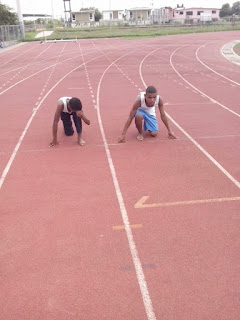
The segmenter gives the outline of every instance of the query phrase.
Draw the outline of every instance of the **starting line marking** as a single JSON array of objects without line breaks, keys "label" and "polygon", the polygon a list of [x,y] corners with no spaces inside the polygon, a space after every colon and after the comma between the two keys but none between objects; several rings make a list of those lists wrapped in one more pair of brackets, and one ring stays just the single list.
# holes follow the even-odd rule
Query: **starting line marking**
[{"label": "starting line marking", "polygon": [[213,203],[220,202],[239,201],[240,199],[240,197],[219,198],[213,199],[209,199],[195,200],[185,201],[171,202],[161,203],[145,204],[145,202],[149,197],[150,196],[145,196],[141,198],[134,206],[135,209],[144,208],[163,207],[173,206],[182,205],[189,205],[203,203]]},{"label": "starting line marking", "polygon": [[[115,230],[124,230],[125,228],[125,226],[123,225],[119,225],[121,226],[114,226],[112,227],[114,231]],[[142,224],[137,224],[133,225],[130,225],[130,228],[133,229],[142,228]]]}]

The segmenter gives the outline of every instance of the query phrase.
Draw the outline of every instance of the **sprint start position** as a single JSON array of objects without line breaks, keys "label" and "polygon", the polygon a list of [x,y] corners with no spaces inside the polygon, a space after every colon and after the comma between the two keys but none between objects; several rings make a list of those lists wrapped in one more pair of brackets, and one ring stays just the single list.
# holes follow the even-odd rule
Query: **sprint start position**
[{"label": "sprint start position", "polygon": [[52,130],[53,134],[53,139],[51,143],[50,142],[50,147],[53,147],[59,144],[57,137],[58,123],[60,119],[62,120],[65,134],[68,136],[72,136],[74,133],[71,117],[72,116],[78,135],[78,143],[81,147],[86,144],[82,137],[82,120],[88,125],[90,125],[90,122],[84,114],[82,110],[82,104],[79,98],[71,97],[63,97],[59,99],[57,107],[54,118]]},{"label": "sprint start position", "polygon": [[135,122],[138,133],[137,138],[140,142],[144,139],[143,134],[143,120],[144,122],[144,130],[149,132],[150,136],[157,137],[158,127],[156,116],[155,107],[158,106],[160,112],[161,118],[168,131],[168,139],[176,139],[176,137],[172,131],[171,131],[169,126],[167,117],[164,110],[162,98],[157,94],[157,90],[154,86],[150,86],[146,88],[146,92],[142,92],[138,95],[127,120],[122,133],[118,140],[119,143],[126,142],[125,137],[128,129],[134,117],[135,117]]}]

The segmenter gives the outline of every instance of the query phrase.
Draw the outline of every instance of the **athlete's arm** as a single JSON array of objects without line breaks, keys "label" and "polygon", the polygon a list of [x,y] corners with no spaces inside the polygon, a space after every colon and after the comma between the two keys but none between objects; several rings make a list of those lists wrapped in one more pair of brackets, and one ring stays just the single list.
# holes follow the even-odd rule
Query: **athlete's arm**
[{"label": "athlete's arm", "polygon": [[85,115],[82,110],[80,111],[76,111],[76,115],[80,118],[88,125],[90,125],[90,121]]},{"label": "athlete's arm", "polygon": [[131,124],[134,117],[137,111],[137,110],[141,105],[141,99],[139,96],[133,105],[133,106],[131,110],[128,118],[126,122],[123,130],[121,135],[118,140],[119,143],[124,142],[126,142],[125,137],[126,137],[126,133],[128,129]]},{"label": "athlete's arm", "polygon": [[171,139],[176,139],[176,137],[172,131],[171,130],[169,126],[168,119],[165,113],[164,107],[163,105],[163,101],[161,97],[159,97],[159,101],[158,105],[160,113],[161,119],[164,124],[166,127],[168,131],[168,138]]},{"label": "athlete's arm", "polygon": [[53,137],[52,143],[51,141],[50,146],[51,147],[55,146],[59,144],[57,140],[57,133],[58,127],[58,123],[60,119],[61,113],[63,110],[63,106],[64,108],[63,102],[60,100],[59,99],[56,111],[54,117],[52,129]]}]

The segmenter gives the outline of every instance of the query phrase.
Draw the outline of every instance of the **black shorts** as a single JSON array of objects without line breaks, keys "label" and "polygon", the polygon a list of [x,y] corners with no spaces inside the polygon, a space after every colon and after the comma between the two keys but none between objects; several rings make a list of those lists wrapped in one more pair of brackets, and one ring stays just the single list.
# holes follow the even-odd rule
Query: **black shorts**
[{"label": "black shorts", "polygon": [[61,119],[63,123],[65,135],[69,136],[73,135],[74,132],[72,124],[72,120],[71,117],[72,117],[78,134],[82,132],[82,120],[78,117],[77,116],[75,112],[70,114],[65,112],[61,112]]}]

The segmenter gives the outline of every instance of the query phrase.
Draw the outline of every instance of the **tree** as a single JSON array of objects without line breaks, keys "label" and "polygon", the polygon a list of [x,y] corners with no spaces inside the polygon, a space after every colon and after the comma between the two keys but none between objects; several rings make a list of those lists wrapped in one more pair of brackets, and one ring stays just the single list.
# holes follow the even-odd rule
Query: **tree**
[{"label": "tree", "polygon": [[102,16],[101,12],[97,9],[95,9],[95,20],[96,22],[100,20],[102,17]]},{"label": "tree", "polygon": [[232,8],[232,14],[239,15],[240,15],[240,1],[236,1],[238,2],[233,3]]},{"label": "tree", "polygon": [[18,19],[17,14],[10,11],[11,9],[11,8],[7,6],[0,3],[0,25],[14,25],[18,24]]},{"label": "tree", "polygon": [[229,4],[227,3],[225,4],[223,4],[221,9],[220,12],[220,17],[225,17],[231,15],[232,10],[231,9]]}]

